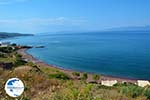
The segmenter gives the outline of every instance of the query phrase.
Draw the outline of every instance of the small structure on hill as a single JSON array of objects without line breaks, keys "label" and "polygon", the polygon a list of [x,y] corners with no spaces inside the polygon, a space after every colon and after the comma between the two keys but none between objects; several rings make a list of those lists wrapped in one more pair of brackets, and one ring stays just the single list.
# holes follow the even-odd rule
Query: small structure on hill
[{"label": "small structure on hill", "polygon": [[146,80],[137,80],[137,85],[141,87],[146,87],[144,86],[150,85],[150,82]]},{"label": "small structure on hill", "polygon": [[107,86],[112,86],[117,83],[117,80],[102,80],[101,83],[102,85]]},{"label": "small structure on hill", "polygon": [[0,47],[6,47],[10,45],[12,43],[8,42],[0,42]]}]

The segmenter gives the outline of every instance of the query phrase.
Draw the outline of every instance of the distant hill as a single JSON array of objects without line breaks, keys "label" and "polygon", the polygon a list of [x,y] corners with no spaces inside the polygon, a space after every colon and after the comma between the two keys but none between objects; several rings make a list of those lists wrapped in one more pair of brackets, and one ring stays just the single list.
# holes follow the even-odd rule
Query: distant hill
[{"label": "distant hill", "polygon": [[50,32],[45,32],[35,34],[37,35],[46,35],[61,34],[88,34],[93,33],[91,34],[95,33],[97,34],[98,33],[108,33],[112,32],[110,33],[114,32],[117,33],[115,32],[129,33],[150,33],[150,26],[130,26],[128,27],[122,27],[110,28],[103,30],[88,31],[64,31]]},{"label": "distant hill", "polygon": [[150,33],[150,26],[132,26],[130,27],[121,27],[108,29],[108,31],[149,31]]},{"label": "distant hill", "polygon": [[24,36],[33,36],[33,34],[27,34],[15,33],[2,32],[0,32],[0,39],[11,38],[11,37]]}]

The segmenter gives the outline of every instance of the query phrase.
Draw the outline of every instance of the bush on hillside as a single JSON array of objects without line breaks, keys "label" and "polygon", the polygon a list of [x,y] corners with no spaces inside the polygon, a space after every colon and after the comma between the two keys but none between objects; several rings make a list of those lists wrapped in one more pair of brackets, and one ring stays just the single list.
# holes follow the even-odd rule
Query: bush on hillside
[{"label": "bush on hillside", "polygon": [[70,79],[65,73],[59,72],[60,73],[53,74],[49,74],[48,77],[50,78],[54,78],[64,80],[69,80]]},{"label": "bush on hillside", "polygon": [[78,72],[73,72],[72,75],[78,77],[80,76],[80,73]]},{"label": "bush on hillside", "polygon": [[93,80],[97,81],[98,80],[100,79],[100,76],[96,74],[93,75]]},{"label": "bush on hillside", "polygon": [[14,68],[15,67],[21,66],[26,64],[28,62],[18,59],[20,60],[16,60],[13,64]]},{"label": "bush on hillside", "polygon": [[87,80],[88,76],[88,74],[87,73],[83,73],[82,80]]},{"label": "bush on hillside", "polygon": [[144,91],[144,97],[145,95],[147,99],[150,100],[150,89],[149,88]]},{"label": "bush on hillside", "polygon": [[7,53],[12,53],[14,51],[12,47],[0,47],[0,52]]}]

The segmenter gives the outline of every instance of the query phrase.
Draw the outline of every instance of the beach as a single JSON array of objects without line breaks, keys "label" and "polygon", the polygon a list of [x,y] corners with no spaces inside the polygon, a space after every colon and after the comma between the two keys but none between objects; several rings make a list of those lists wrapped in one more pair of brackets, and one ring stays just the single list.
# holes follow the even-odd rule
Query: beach
[{"label": "beach", "polygon": [[[74,72],[78,72],[76,71],[62,68],[58,66],[48,64],[43,61],[40,60],[34,57],[26,52],[28,49],[19,49],[17,52],[22,55],[22,58],[27,60],[28,62],[32,62],[41,67],[45,67],[44,66],[55,68],[60,71],[63,72],[68,75],[73,79],[74,79],[74,76],[71,74]],[[121,83],[124,82],[134,83],[134,85],[137,81],[137,79],[131,79],[127,78],[117,77],[105,75],[100,75],[100,79],[96,81],[98,82],[96,83],[100,83],[102,79],[103,80],[111,80],[109,81],[114,80],[118,80],[116,81]],[[90,83],[88,82],[93,82],[94,81],[93,78],[94,73],[87,73],[88,75],[87,82]],[[86,73],[84,72],[80,72],[80,74]]]},{"label": "beach", "polygon": [[[91,73],[95,73],[103,75],[108,75],[121,78],[133,79],[137,79],[150,80],[150,76],[149,78],[150,73],[149,69],[150,63],[149,58],[150,60],[150,52],[149,54],[150,47],[147,46],[150,41],[148,38],[150,36],[150,35],[140,36],[142,35],[130,35],[121,33],[115,33],[111,32],[105,35],[103,34],[105,33],[90,33],[86,35],[80,34],[76,34],[48,35],[36,35],[31,37],[27,37],[23,38],[23,37],[9,39],[8,41],[21,45],[26,45],[35,47],[39,46],[43,46],[46,48],[33,48],[28,50],[27,53],[31,54],[34,57],[54,66],[57,65],[56,67],[64,69]],[[145,42],[140,43],[141,40]],[[40,40],[41,41],[36,41],[36,40]],[[129,34],[133,34],[132,32]],[[137,72],[139,73],[141,74],[137,74]],[[146,36],[147,38],[145,41]]]}]

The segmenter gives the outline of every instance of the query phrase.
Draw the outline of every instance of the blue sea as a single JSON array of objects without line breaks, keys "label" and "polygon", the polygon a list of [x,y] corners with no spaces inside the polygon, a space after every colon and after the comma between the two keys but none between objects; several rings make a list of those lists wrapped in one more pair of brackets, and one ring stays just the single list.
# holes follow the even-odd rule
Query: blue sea
[{"label": "blue sea", "polygon": [[18,37],[5,40],[3,41],[8,41],[19,44],[24,45],[29,45],[36,46],[41,45],[46,47],[44,48],[33,48],[29,50],[28,49],[28,53],[41,60],[49,64],[52,64],[60,67],[65,69],[69,69],[79,71],[108,75],[120,77],[138,79],[150,79],[150,32],[146,32],[142,31],[144,32],[93,32],[71,33],[51,34],[53,33],[24,37]]}]

